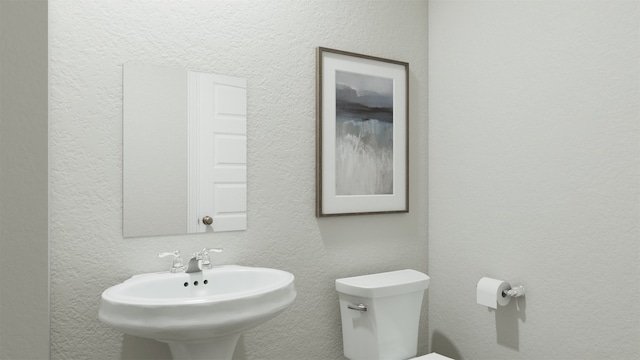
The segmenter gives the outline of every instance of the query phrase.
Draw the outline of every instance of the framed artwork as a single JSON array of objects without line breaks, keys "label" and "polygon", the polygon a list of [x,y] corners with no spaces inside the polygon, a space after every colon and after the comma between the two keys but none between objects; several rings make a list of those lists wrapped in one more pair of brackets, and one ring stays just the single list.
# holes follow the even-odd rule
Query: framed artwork
[{"label": "framed artwork", "polygon": [[408,200],[408,98],[409,92],[408,63],[320,47],[317,52],[317,174],[316,214],[319,218],[326,216],[408,212],[409,207]]}]

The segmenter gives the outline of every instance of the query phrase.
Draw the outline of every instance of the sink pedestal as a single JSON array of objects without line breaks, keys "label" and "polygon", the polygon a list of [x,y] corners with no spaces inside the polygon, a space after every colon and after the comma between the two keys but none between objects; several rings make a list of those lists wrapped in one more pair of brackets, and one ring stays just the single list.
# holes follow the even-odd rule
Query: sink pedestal
[{"label": "sink pedestal", "polygon": [[215,338],[202,340],[198,341],[168,342],[172,355],[174,360],[231,360],[236,346],[241,334],[239,333]]}]

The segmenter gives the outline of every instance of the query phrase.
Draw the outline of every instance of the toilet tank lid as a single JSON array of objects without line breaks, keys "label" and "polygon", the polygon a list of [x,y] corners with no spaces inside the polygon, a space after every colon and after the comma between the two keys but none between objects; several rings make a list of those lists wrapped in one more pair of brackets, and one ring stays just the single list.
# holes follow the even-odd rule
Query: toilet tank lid
[{"label": "toilet tank lid", "polygon": [[336,289],[339,293],[368,298],[374,298],[390,296],[418,291],[424,291],[428,286],[430,277],[423,273],[410,269],[401,270],[360,276],[338,279],[336,281]]}]

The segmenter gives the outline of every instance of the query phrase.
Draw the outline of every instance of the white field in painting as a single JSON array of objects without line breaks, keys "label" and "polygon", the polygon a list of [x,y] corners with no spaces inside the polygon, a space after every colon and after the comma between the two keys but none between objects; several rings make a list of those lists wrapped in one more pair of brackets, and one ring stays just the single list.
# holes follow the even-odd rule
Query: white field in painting
[{"label": "white field in painting", "polygon": [[[336,195],[360,195],[393,194],[393,159],[392,136],[392,124],[385,123],[377,120],[361,121],[356,121],[348,120],[338,120],[338,132],[342,134],[336,138]],[[380,146],[381,142],[390,146]]]},{"label": "white field in painting", "polygon": [[336,195],[380,195],[393,193],[393,81],[390,79],[340,71],[336,71],[336,156],[335,160],[336,180]]}]

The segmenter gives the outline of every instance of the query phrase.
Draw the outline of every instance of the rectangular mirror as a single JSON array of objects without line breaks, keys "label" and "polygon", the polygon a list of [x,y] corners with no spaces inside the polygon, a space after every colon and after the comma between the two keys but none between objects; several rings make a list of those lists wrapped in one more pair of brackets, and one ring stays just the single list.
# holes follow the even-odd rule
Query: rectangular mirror
[{"label": "rectangular mirror", "polygon": [[123,107],[123,235],[127,237],[246,230],[246,79],[140,64],[124,64]]}]

